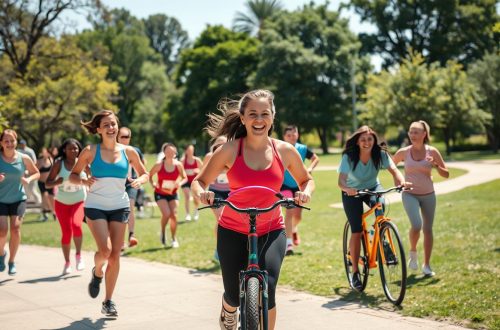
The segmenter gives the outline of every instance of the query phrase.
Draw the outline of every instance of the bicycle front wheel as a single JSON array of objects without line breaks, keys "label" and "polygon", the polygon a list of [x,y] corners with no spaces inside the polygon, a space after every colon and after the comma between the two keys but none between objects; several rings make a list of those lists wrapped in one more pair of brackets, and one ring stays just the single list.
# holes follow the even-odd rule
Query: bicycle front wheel
[{"label": "bicycle front wheel", "polygon": [[385,222],[382,226],[380,232],[380,239],[378,253],[378,262],[382,285],[385,294],[388,300],[395,305],[400,305],[404,299],[406,288],[406,274],[407,276],[406,261],[404,251],[399,234],[395,225],[390,222]]},{"label": "bicycle front wheel", "polygon": [[245,314],[246,330],[255,330],[259,329],[260,319],[259,296],[260,289],[260,285],[259,281],[257,277],[250,277],[247,282],[246,291],[245,310]]},{"label": "bicycle front wheel", "polygon": [[[351,236],[351,231],[349,222],[346,222],[344,229],[343,238],[343,259],[348,282],[351,288],[353,288],[352,283],[353,270],[352,267],[352,260],[350,254],[349,247]],[[362,232],[361,239],[361,244],[360,255],[358,259],[358,269],[360,273],[360,277],[362,282],[362,289],[359,291],[363,291],[366,287],[369,273],[368,258],[367,250],[363,235],[365,234]]]}]

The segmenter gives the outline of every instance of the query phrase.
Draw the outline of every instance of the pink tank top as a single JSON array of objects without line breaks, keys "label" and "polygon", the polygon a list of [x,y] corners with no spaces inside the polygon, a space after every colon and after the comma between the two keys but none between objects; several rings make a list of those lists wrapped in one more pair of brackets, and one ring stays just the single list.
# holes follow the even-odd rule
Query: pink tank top
[{"label": "pink tank top", "polygon": [[[418,195],[423,195],[428,194],[434,192],[434,188],[431,174],[432,170],[432,164],[425,159],[417,161],[412,158],[411,151],[412,147],[410,146],[406,152],[404,163],[405,175],[405,180],[413,184],[413,189],[407,193]],[[429,146],[425,146],[426,152],[426,157],[430,151],[428,147]]]},{"label": "pink tank top", "polygon": [[[238,153],[234,163],[227,173],[231,192],[244,187],[253,186],[261,186],[269,188],[276,192],[279,192],[284,176],[284,167],[276,149],[274,141],[271,139],[274,157],[270,166],[264,170],[254,170],[248,167],[244,160],[242,147],[244,138],[239,139]],[[253,207],[262,208],[271,206],[277,199],[272,193],[260,193],[256,190],[249,189],[249,190],[231,195],[228,200],[238,207],[243,208]],[[248,215],[238,213],[226,206],[223,210],[218,222],[220,226],[243,234],[248,234],[249,228]],[[284,228],[284,222],[280,207],[269,212],[257,215],[257,233],[259,237],[272,231]]]}]

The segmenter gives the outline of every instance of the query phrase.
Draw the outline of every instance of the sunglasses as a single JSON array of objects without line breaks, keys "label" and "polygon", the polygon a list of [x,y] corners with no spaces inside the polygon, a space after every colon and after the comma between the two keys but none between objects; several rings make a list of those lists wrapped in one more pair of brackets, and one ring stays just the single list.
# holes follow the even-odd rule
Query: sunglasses
[{"label": "sunglasses", "polygon": [[121,136],[118,138],[129,139],[130,137],[130,135],[123,135],[125,136]]}]

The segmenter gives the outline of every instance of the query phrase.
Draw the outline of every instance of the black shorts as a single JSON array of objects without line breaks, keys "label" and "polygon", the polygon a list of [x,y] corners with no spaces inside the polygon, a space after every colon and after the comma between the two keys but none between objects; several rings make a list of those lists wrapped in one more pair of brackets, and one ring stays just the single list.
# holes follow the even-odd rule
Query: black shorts
[{"label": "black shorts", "polygon": [[167,201],[168,202],[172,201],[173,200],[178,200],[178,196],[177,193],[173,195],[163,195],[156,192],[155,193],[154,195],[155,201],[163,200],[162,199]]},{"label": "black shorts", "polygon": [[130,207],[112,210],[104,210],[93,208],[84,208],[84,213],[86,218],[90,220],[94,220],[103,219],[109,222],[114,221],[124,223],[128,223],[129,219],[130,209]]},{"label": "black shorts", "polygon": [[130,186],[126,186],[126,192],[130,200],[137,200],[138,190],[139,189],[133,188]]},{"label": "black shorts", "polygon": [[183,188],[189,188],[189,190],[191,186],[191,182],[187,182],[185,183],[180,187]]},{"label": "black shorts", "polygon": [[38,186],[40,191],[43,196],[44,192],[48,192],[48,194],[54,196],[54,189],[52,188],[46,188],[46,186],[44,182],[38,181]]},{"label": "black shorts", "polygon": [[16,202],[12,203],[1,203],[0,201],[0,216],[14,216],[23,217],[26,211],[26,200]]},{"label": "black shorts", "polygon": [[210,191],[214,192],[215,196],[215,198],[223,199],[227,199],[230,191],[220,191],[215,189],[209,188],[209,192]]},{"label": "black shorts", "polygon": [[[361,197],[352,196],[348,196],[345,192],[342,192],[342,197],[343,207],[346,215],[350,224],[352,233],[358,233],[362,232],[362,215],[364,211],[363,208],[363,203],[371,207],[373,206],[376,201],[375,197],[366,195]],[[367,190],[374,191],[383,190],[382,185],[378,185],[374,187]],[[384,200],[382,197],[381,202],[384,207]]]}]

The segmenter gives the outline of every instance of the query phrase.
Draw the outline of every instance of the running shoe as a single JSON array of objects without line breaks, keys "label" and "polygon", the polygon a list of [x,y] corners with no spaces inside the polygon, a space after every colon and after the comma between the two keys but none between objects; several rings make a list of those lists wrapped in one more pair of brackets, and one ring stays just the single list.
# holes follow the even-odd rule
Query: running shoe
[{"label": "running shoe", "polygon": [[44,213],[42,213],[39,218],[38,221],[45,222],[49,219],[48,218],[46,214]]},{"label": "running shoe", "polygon": [[362,289],[362,284],[360,274],[359,272],[354,272],[352,278],[352,286],[356,291],[360,292]]},{"label": "running shoe", "polygon": [[294,244],[288,244],[286,248],[285,256],[286,254],[286,256],[290,256],[294,254],[293,245]]},{"label": "running shoe", "polygon": [[193,216],[193,220],[196,221],[199,219],[199,215],[198,211],[195,211],[194,215]]},{"label": "running shoe", "polygon": [[301,242],[298,232],[294,232],[293,235],[293,244],[296,246],[300,245]]},{"label": "running shoe", "polygon": [[185,222],[186,220],[187,222],[192,220],[191,215],[189,214],[187,214],[185,218]]},{"label": "running shoe", "polygon": [[64,264],[62,275],[66,275],[71,273],[72,271],[72,270],[71,266],[69,262],[68,262]]},{"label": "running shoe", "polygon": [[7,253],[8,252],[4,251],[4,255],[2,256],[0,256],[0,272],[3,272],[6,268],[5,260],[7,255]]},{"label": "running shoe", "polygon": [[8,274],[11,275],[15,275],[17,272],[16,266],[14,262],[9,262],[8,265]]},{"label": "running shoe", "polygon": [[435,275],[435,273],[430,267],[430,265],[423,265],[422,268],[422,273],[426,276],[427,276],[431,277]]},{"label": "running shoe", "polygon": [[130,236],[129,239],[128,245],[129,247],[133,247],[137,245],[138,243],[138,241],[136,237],[132,236]]},{"label": "running shoe", "polygon": [[418,258],[417,251],[410,251],[409,254],[409,259],[408,266],[410,270],[417,271],[418,269]]},{"label": "running shoe", "polygon": [[219,324],[222,330],[235,330],[237,329],[238,321],[238,309],[233,312],[229,312],[224,309],[224,307],[222,307],[221,311],[221,315],[219,320]]},{"label": "running shoe", "polygon": [[107,300],[102,303],[102,308],[101,310],[102,314],[106,315],[107,316],[114,317],[118,316],[118,312],[117,312],[115,303],[114,302],[110,300]]},{"label": "running shoe", "polygon": [[80,255],[76,255],[76,269],[77,271],[81,271],[85,269],[85,264],[81,256]]},{"label": "running shoe", "polygon": [[176,240],[172,240],[172,248],[179,248],[179,242]]},{"label": "running shoe", "polygon": [[95,266],[92,270],[92,278],[88,286],[88,290],[89,294],[92,298],[96,298],[98,295],[100,290],[100,286],[102,279],[102,277],[97,277],[95,274]]}]

